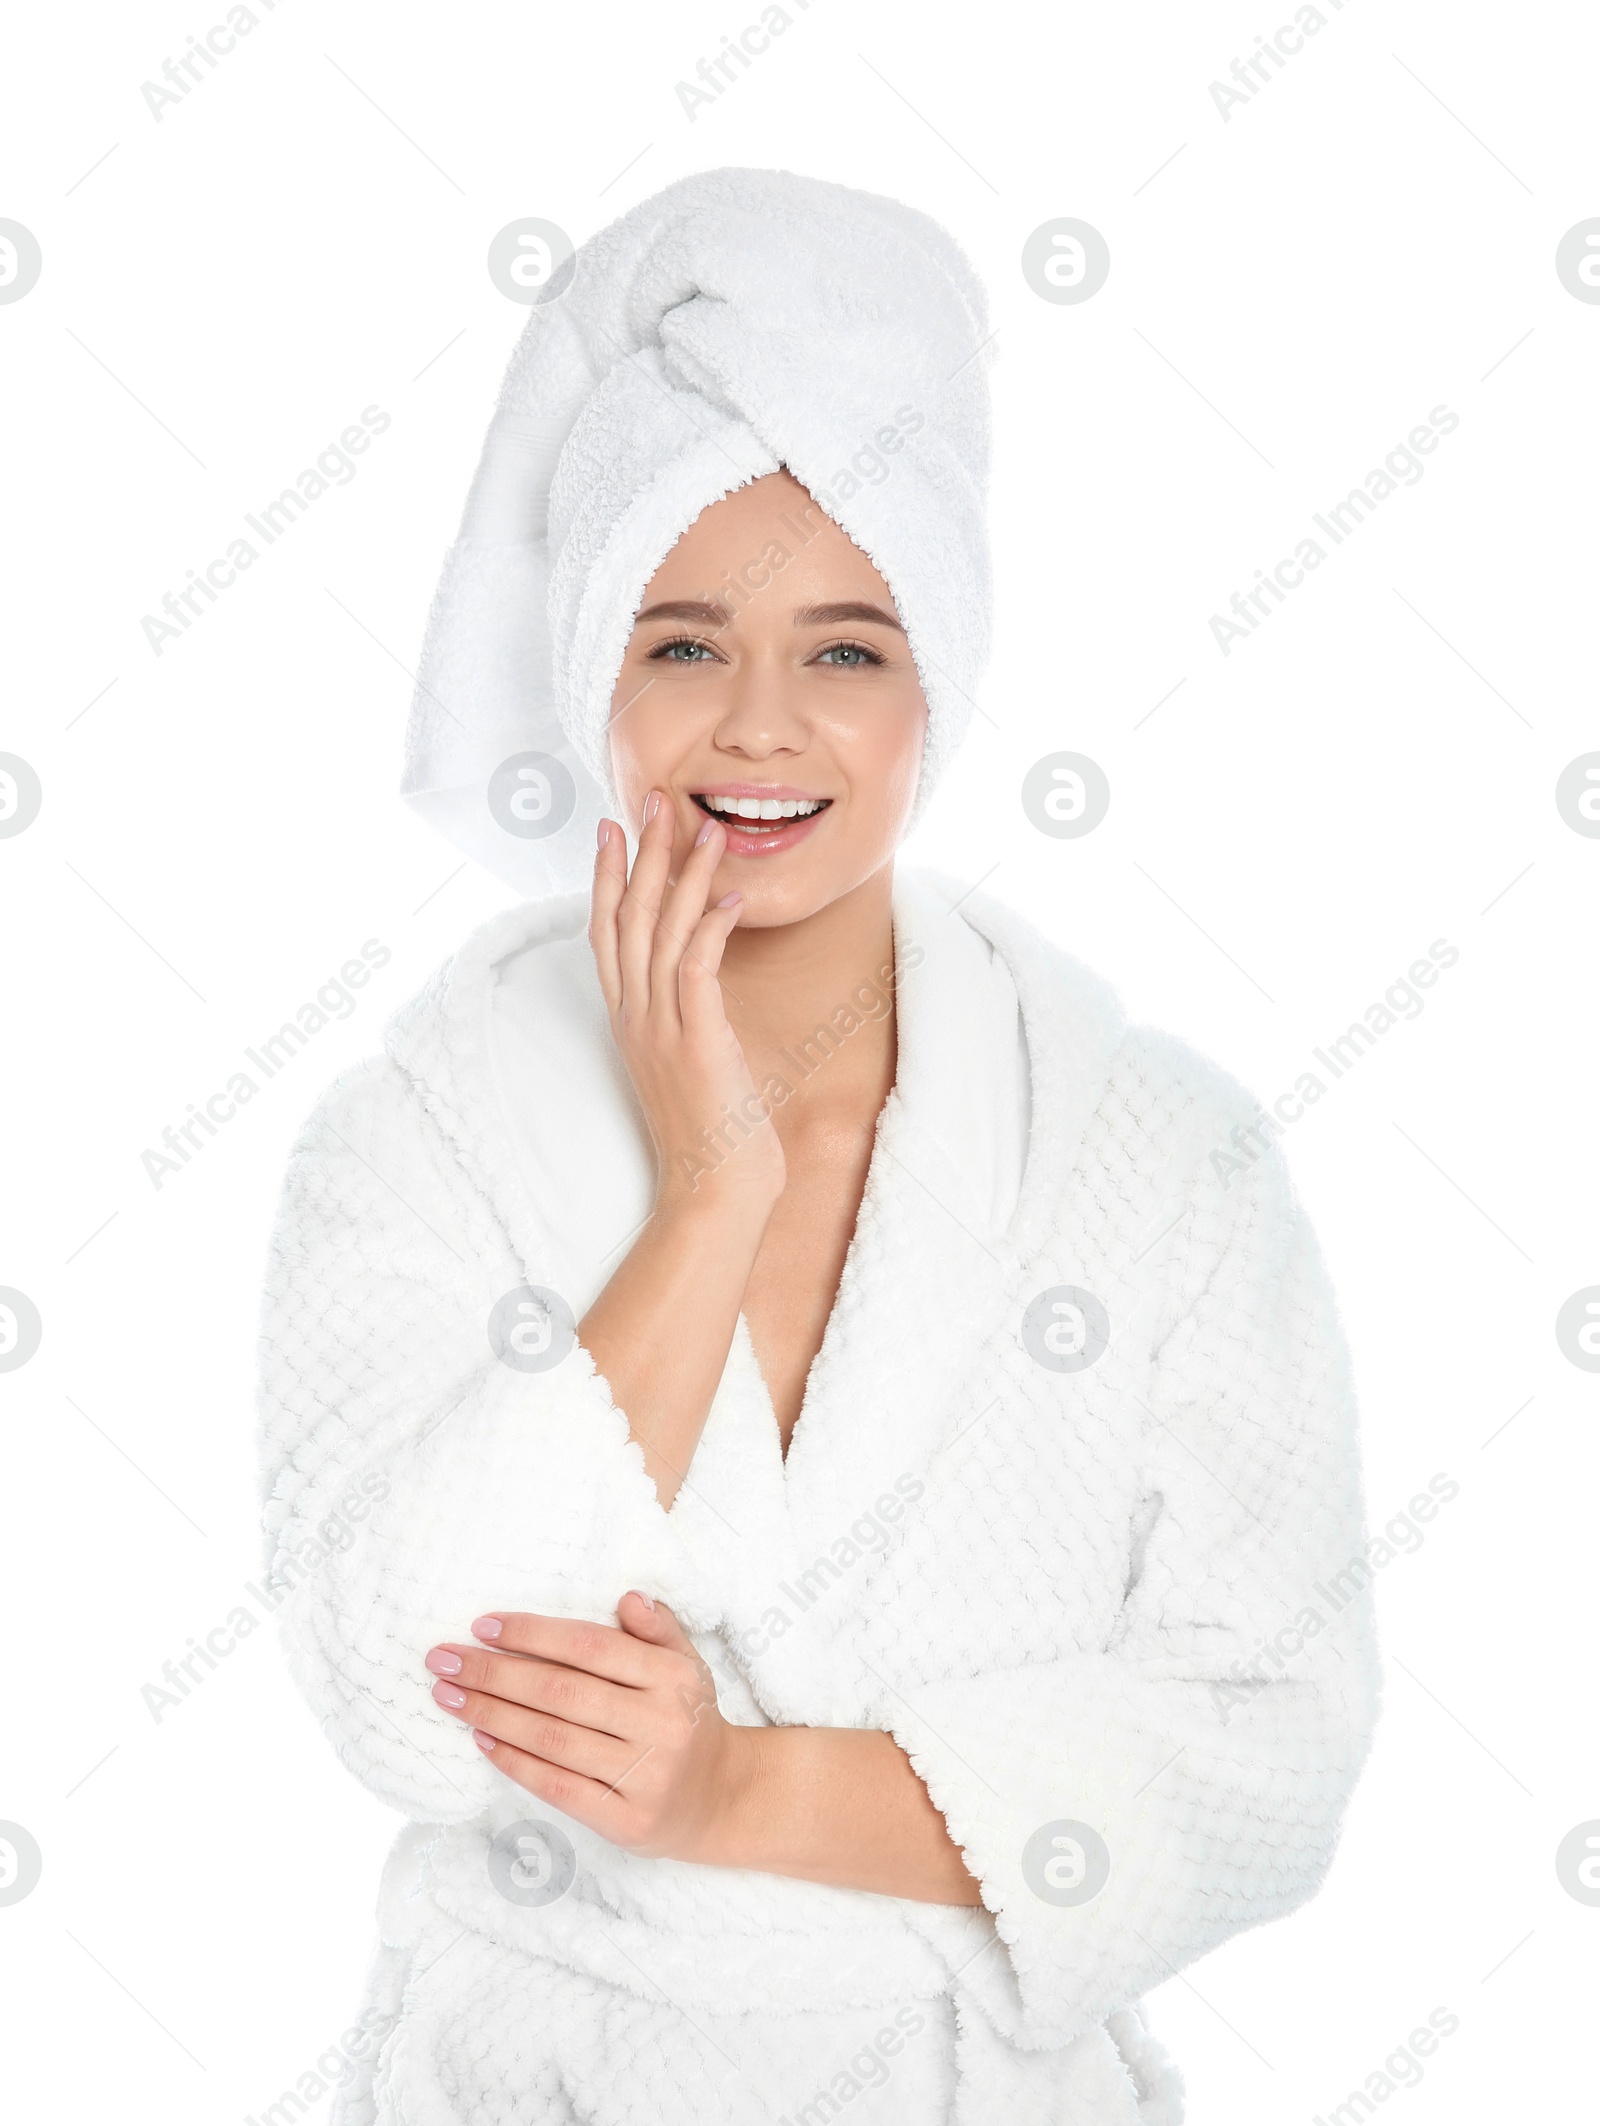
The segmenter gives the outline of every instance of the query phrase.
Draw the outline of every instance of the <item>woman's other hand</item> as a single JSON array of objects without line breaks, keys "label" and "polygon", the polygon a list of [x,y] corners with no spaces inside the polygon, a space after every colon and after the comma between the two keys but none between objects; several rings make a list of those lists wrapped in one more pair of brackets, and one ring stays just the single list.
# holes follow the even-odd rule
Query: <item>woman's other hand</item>
[{"label": "woman's other hand", "polygon": [[712,1866],[748,1869],[934,1903],[977,1906],[982,1892],[909,1759],[890,1734],[876,1730],[738,1725],[721,1716],[710,1671],[670,1609],[634,1589],[617,1604],[620,1628],[523,1613],[491,1613],[471,1627],[480,1644],[435,1647],[427,1657],[437,1703],[471,1727],[481,1749],[508,1778],[541,1801],[629,1852]]},{"label": "woman's other hand", "polygon": [[715,1862],[749,1776],[751,1734],[722,1718],[710,1671],[669,1608],[631,1590],[617,1606],[622,1628],[524,1613],[501,1613],[478,1619],[472,1628],[483,1644],[438,1646],[427,1657],[437,1703],[474,1729],[474,1738],[499,1769],[534,1796],[625,1850],[652,1857]]}]

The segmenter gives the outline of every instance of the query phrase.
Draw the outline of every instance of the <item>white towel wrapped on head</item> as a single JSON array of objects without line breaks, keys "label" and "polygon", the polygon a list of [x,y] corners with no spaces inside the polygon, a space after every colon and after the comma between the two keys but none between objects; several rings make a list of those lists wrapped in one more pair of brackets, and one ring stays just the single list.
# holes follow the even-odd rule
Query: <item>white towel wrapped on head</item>
[{"label": "white towel wrapped on head", "polygon": [[[917,809],[965,730],[990,640],[990,590],[985,516],[989,447],[987,304],[981,282],[952,239],[926,215],[889,199],[781,171],[727,168],[682,178],[585,241],[541,290],[508,369],[455,545],[449,552],[430,615],[408,735],[404,795],[456,844],[528,896],[572,889],[588,880],[597,817],[615,809],[607,734],[614,683],[645,585],[685,529],[720,496],[785,465],[874,563],[892,590],[930,708]],[[506,764],[537,754],[539,800],[506,814]]]}]

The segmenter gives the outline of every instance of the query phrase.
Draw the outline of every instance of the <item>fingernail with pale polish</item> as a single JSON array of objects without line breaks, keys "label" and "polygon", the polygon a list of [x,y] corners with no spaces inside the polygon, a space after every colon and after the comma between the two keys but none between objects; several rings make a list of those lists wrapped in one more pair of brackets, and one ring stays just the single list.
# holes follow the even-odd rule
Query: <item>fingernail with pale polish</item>
[{"label": "fingernail with pale polish", "polygon": [[486,1639],[496,1639],[502,1634],[503,1626],[498,1618],[491,1616],[484,1616],[474,1621],[470,1628],[475,1636]]},{"label": "fingernail with pale polish", "polygon": [[432,1694],[436,1702],[442,1706],[451,1709],[459,1709],[466,1704],[466,1694],[453,1686],[440,1682],[435,1684]]},{"label": "fingernail with pale polish", "polygon": [[496,1746],[496,1739],[483,1731],[474,1729],[472,1732],[474,1741],[486,1753],[491,1753]]},{"label": "fingernail with pale polish", "polygon": [[694,847],[699,847],[706,841],[715,829],[717,822],[713,817],[708,816],[703,822],[696,835]]},{"label": "fingernail with pale polish", "polygon": [[425,1666],[437,1676],[452,1676],[459,1673],[463,1664],[460,1656],[446,1649],[436,1648],[429,1652],[425,1658]]},{"label": "fingernail with pale polish", "polygon": [[606,848],[609,838],[610,824],[608,820],[603,819],[598,823],[597,834],[597,847],[602,850]]},{"label": "fingernail with pale polish", "polygon": [[661,792],[652,789],[647,796],[643,810],[643,820],[646,825],[653,819],[659,807],[661,799]]},{"label": "fingernail with pale polish", "polygon": [[645,1591],[638,1589],[632,1590],[637,1599],[642,1603],[649,1612],[654,1613],[656,1606],[654,1599]]}]

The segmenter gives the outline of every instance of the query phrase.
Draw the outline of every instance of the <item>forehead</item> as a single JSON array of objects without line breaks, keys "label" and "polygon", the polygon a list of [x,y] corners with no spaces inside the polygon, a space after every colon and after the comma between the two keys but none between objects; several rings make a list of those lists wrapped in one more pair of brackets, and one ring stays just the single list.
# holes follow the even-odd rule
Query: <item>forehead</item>
[{"label": "forehead", "polygon": [[746,484],[710,505],[687,527],[659,565],[641,597],[641,612],[666,600],[701,600],[738,604],[740,591],[777,593],[774,601],[788,608],[850,599],[879,605],[892,615],[896,608],[890,587],[871,560],[786,470]]}]

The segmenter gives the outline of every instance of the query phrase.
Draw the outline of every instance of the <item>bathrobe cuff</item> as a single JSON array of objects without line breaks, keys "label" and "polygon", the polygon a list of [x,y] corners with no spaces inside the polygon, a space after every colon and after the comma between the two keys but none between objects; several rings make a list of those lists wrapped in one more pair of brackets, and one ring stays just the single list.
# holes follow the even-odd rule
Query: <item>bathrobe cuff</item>
[{"label": "bathrobe cuff", "polygon": [[1235,1932],[1291,1911],[1314,1891],[1331,1854],[1339,1814],[1363,1754],[1342,1739],[1338,1716],[1312,1684],[1275,1683],[1222,1727],[1207,1685],[1137,1669],[1109,1656],[1087,1656],[1002,1675],[923,1687],[887,1717],[887,1724],[929,1790],[980,1889],[1010,1963],[1003,1978],[977,1958],[961,1978],[1006,2036],[1022,2044],[1067,2044]]},{"label": "bathrobe cuff", "polygon": [[425,1821],[464,1822],[505,1792],[505,1782],[462,1725],[433,1702],[423,1655],[443,1639],[470,1643],[472,1620],[489,1610],[527,1610],[613,1622],[620,1594],[638,1584],[673,1600],[678,1578],[674,1543],[638,1446],[587,1353],[576,1343],[547,1371],[523,1371],[497,1357],[488,1326],[497,1301],[540,1278],[519,1261],[406,1072],[384,1058],[349,1071],[325,1094],[294,1147],[273,1239],[262,1322],[261,1407],[268,1578],[292,1671],[345,1764],[385,1801]]},{"label": "bathrobe cuff", "polygon": [[[923,1681],[884,1695],[874,1714],[907,1752],[979,1884],[1008,1957],[979,1956],[961,1980],[1008,2036],[1025,2045],[1060,2045],[1132,2002],[1234,1932],[1289,1912],[1313,1893],[1332,1858],[1343,1808],[1368,1749],[1378,1683],[1346,1348],[1319,1251],[1276,1150],[1229,1188],[1196,1163],[1174,1299],[1129,1387],[1126,1420],[1141,1440],[1143,1517],[1125,1604],[1103,1648]],[[1201,1142],[1219,1142],[1209,1115]]]}]

